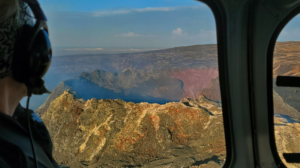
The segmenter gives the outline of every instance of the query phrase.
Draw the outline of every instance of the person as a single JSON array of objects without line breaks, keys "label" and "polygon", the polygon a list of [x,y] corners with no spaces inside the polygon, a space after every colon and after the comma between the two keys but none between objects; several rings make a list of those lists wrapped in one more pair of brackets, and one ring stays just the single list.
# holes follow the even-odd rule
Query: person
[{"label": "person", "polygon": [[[21,99],[28,95],[28,85],[17,80],[14,74],[14,57],[20,53],[16,51],[16,44],[21,37],[20,34],[20,29],[22,29],[22,25],[26,23],[24,20],[26,11],[24,6],[25,3],[20,0],[0,0],[0,168],[14,168],[49,167],[54,168],[59,167],[52,155],[52,151],[53,145],[46,127],[38,115],[31,110],[27,110],[20,105]],[[34,93],[39,94],[48,93],[44,86],[35,89]]]}]

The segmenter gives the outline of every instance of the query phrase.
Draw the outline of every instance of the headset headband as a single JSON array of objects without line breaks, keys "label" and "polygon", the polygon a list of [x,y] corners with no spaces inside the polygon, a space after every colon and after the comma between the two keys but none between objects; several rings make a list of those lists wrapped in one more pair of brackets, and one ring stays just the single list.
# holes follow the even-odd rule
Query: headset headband
[{"label": "headset headband", "polygon": [[47,21],[47,19],[45,15],[40,6],[40,5],[37,0],[22,0],[25,2],[29,5],[31,9],[34,14],[36,19],[42,21]]},{"label": "headset headband", "polygon": [[33,33],[30,40],[29,39],[28,47],[27,45],[26,50],[31,50],[33,42],[36,36],[40,29],[42,29],[46,31],[49,34],[47,23],[46,24],[47,19],[45,15],[40,6],[40,5],[37,0],[23,0],[23,2],[27,3],[30,8],[32,11],[36,20],[36,22],[34,26],[33,27]]}]

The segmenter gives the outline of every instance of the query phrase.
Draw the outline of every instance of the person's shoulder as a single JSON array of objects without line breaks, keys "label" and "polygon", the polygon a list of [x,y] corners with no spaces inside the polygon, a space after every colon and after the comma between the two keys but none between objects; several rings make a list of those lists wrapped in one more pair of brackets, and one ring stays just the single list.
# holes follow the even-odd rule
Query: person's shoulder
[{"label": "person's shoulder", "polygon": [[15,111],[15,115],[21,117],[27,117],[27,115],[30,115],[30,118],[35,122],[39,123],[43,123],[42,119],[32,110],[30,109],[29,108],[27,112],[27,109],[23,107],[19,104],[16,109]]},{"label": "person's shoulder", "polygon": [[31,121],[29,122],[32,133],[33,138],[37,141],[48,154],[50,156],[52,156],[52,149],[53,145],[48,130],[40,117],[32,110],[28,109],[28,113],[26,109],[26,108],[23,107],[19,105],[18,108],[20,112],[24,115],[19,117],[23,119],[21,120],[27,120],[28,115],[29,116]]},{"label": "person's shoulder", "polygon": [[24,124],[22,125],[28,125],[23,123],[28,123],[28,117],[29,117],[31,121],[29,123],[32,130],[33,131],[44,137],[50,138],[49,135],[49,133],[44,123],[40,117],[32,110],[31,109],[25,110],[27,109],[23,107],[19,104],[15,112],[18,117],[19,122],[22,123]]}]

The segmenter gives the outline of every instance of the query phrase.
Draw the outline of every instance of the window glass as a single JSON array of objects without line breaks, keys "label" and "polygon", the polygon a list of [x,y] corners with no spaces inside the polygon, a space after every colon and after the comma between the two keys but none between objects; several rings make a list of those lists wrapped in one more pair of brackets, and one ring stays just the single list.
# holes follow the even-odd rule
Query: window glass
[{"label": "window glass", "polygon": [[[282,31],[279,37],[278,37],[274,52],[273,63],[273,89],[274,111],[274,118],[275,136],[277,148],[280,157],[287,167],[300,167],[300,164],[294,163],[287,163],[286,159],[283,157],[283,153],[300,153],[300,146],[299,142],[300,134],[300,90],[300,85],[297,87],[288,87],[286,84],[281,86],[277,86],[276,81],[278,76],[291,77],[300,77],[300,33],[299,29],[300,23],[300,15],[294,17]],[[287,81],[285,78],[283,81],[278,78],[278,82],[282,82]],[[296,84],[293,81],[292,84]]]},{"label": "window glass", "polygon": [[[48,20],[51,41],[53,48],[53,59],[49,70],[44,79],[47,87],[52,93],[47,95],[33,96],[30,102],[30,107],[41,117],[49,131],[54,145],[53,156],[61,166],[78,167],[85,165],[90,165],[102,167],[187,167],[222,167],[225,162],[226,152],[219,81],[215,20],[211,11],[205,4],[196,1],[162,0],[147,1],[147,0],[117,1],[105,0],[76,1],[40,0],[41,5],[45,12]],[[25,107],[26,97],[21,103]]]}]

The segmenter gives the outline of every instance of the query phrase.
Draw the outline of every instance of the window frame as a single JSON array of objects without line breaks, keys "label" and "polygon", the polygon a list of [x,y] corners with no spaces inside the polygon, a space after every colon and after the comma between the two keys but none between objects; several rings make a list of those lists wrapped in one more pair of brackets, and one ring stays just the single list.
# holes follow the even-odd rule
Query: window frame
[{"label": "window frame", "polygon": [[277,149],[275,135],[274,114],[273,90],[273,63],[275,46],[277,41],[278,37],[282,31],[291,20],[299,14],[300,14],[300,5],[297,7],[291,12],[279,23],[274,32],[269,42],[269,44],[267,52],[267,89],[268,103],[268,107],[269,111],[268,111],[269,131],[270,143],[272,152],[277,165],[280,165],[280,167],[286,167],[286,166],[282,161],[279,156],[279,154]]},{"label": "window frame", "polygon": [[230,105],[228,101],[229,99],[228,95],[229,93],[227,73],[227,64],[223,63],[226,62],[227,54],[227,41],[226,43],[227,35],[227,20],[225,6],[219,1],[214,2],[209,0],[198,0],[200,1],[208,6],[212,12],[214,16],[216,28],[217,45],[218,61],[218,66],[220,87],[222,107],[223,121],[224,132],[225,136],[226,148],[226,159],[223,168],[229,168],[231,164],[232,160],[232,141],[230,123],[231,122],[229,114]]}]

